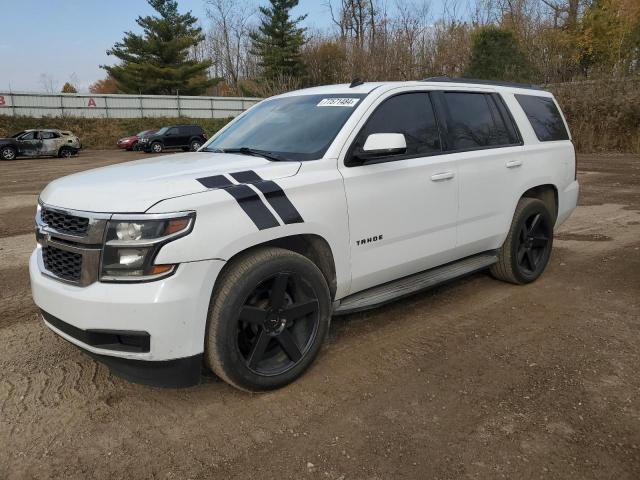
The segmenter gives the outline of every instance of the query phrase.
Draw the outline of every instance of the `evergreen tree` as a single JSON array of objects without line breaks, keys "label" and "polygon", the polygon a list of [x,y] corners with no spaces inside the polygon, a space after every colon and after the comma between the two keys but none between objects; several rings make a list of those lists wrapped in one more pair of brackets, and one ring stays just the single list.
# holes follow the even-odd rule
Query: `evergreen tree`
[{"label": "evergreen tree", "polygon": [[270,0],[271,7],[260,7],[262,19],[257,31],[251,33],[252,47],[252,53],[260,58],[260,66],[264,68],[263,75],[267,80],[275,80],[283,78],[298,77],[304,73],[304,65],[301,59],[300,50],[305,42],[305,29],[298,27],[299,22],[305,19],[306,14],[295,19],[290,18],[290,10],[298,5],[298,0]]},{"label": "evergreen tree", "polygon": [[211,65],[211,61],[197,61],[189,57],[190,49],[204,40],[201,28],[195,26],[197,19],[189,12],[182,15],[178,13],[176,0],[148,0],[149,4],[158,12],[159,16],[138,17],[136,22],[144,30],[142,35],[126,32],[123,40],[106,52],[122,61],[116,66],[101,66],[117,83],[119,90],[124,93],[173,94],[198,95],[217,82],[208,78],[207,70]]},{"label": "evergreen tree", "polygon": [[511,31],[494,26],[486,26],[478,29],[472,35],[472,47],[470,61],[462,76],[487,80],[494,80],[528,82],[532,81],[532,71],[531,66],[525,54],[519,47],[516,37]]}]

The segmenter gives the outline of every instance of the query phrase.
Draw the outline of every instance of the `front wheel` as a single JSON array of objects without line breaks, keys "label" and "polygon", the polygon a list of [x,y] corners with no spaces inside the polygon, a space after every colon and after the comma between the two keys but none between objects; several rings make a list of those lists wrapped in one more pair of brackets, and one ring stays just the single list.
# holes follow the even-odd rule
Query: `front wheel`
[{"label": "front wheel", "polygon": [[280,248],[265,248],[246,254],[234,261],[223,274],[213,294],[208,321],[205,359],[210,369],[225,381],[238,388],[249,391],[263,391],[279,388],[297,379],[311,364],[318,354],[328,331],[331,314],[331,300],[326,280],[316,265],[302,255]]},{"label": "front wheel", "polygon": [[16,158],[17,154],[16,150],[12,147],[8,146],[1,149],[0,150],[0,158],[3,160],[13,160]]},{"label": "front wheel", "polygon": [[160,153],[163,151],[163,147],[161,143],[159,142],[153,142],[151,146],[151,151],[154,153]]},{"label": "front wheel", "polygon": [[495,278],[515,284],[524,284],[533,282],[542,274],[549,260],[553,242],[553,219],[545,203],[538,199],[532,198],[521,198],[517,206],[508,235],[503,245],[498,252],[498,262],[491,267],[491,273]]}]

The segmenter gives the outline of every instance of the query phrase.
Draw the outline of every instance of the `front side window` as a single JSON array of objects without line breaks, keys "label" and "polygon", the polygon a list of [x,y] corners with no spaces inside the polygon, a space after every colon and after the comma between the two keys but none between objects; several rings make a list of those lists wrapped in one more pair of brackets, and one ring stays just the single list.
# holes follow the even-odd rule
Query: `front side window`
[{"label": "front side window", "polygon": [[25,134],[21,137],[20,136],[20,140],[35,140],[38,132],[32,131]]},{"label": "front side window", "polygon": [[406,151],[398,158],[414,157],[422,155],[426,156],[441,151],[441,145],[439,131],[435,116],[428,93],[421,92],[399,94],[386,100],[374,111],[358,135],[351,152],[361,151],[369,135],[377,133],[399,133],[404,135],[407,147]]},{"label": "front side window", "polygon": [[58,135],[53,132],[41,132],[40,137],[42,139],[51,139],[58,138]]},{"label": "front side window", "polygon": [[202,151],[222,151],[246,148],[272,153],[288,160],[312,160],[321,158],[347,120],[359,104],[364,95],[360,94],[339,95],[335,94],[299,95],[265,100],[254,107],[208,143]]},{"label": "front side window", "polygon": [[452,92],[445,92],[444,96],[449,114],[449,119],[448,127],[452,150],[460,150],[508,145],[515,143],[495,105],[494,101],[489,95],[482,93]]},{"label": "front side window", "polygon": [[569,136],[566,128],[559,111],[555,103],[551,98],[531,95],[524,95],[516,94],[515,97],[523,109],[532,126],[539,141],[569,140]]}]

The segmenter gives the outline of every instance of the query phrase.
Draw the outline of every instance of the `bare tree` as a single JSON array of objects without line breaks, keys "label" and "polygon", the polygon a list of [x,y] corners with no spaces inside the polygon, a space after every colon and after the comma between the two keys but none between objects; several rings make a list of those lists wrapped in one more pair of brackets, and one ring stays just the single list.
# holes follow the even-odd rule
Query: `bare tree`
[{"label": "bare tree", "polygon": [[59,82],[55,79],[53,75],[49,73],[41,73],[38,82],[42,89],[46,93],[57,93],[59,90]]},{"label": "bare tree", "polygon": [[239,80],[250,75],[250,56],[249,33],[251,26],[251,21],[256,13],[256,6],[251,2],[236,0],[207,0],[207,15],[212,23],[207,39],[208,48],[214,63],[214,71],[216,75],[223,78],[227,84],[233,87],[239,93],[238,88]]}]

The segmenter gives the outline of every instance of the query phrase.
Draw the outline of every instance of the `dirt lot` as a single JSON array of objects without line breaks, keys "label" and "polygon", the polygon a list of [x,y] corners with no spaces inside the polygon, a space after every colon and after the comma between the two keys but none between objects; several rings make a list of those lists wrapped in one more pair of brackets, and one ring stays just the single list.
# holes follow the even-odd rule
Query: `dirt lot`
[{"label": "dirt lot", "polygon": [[314,367],[298,383],[274,393],[255,395],[244,394],[212,378],[189,390],[162,390],[129,384],[44,328],[28,291],[27,258],[33,246],[32,223],[37,194],[53,177],[134,158],[143,154],[89,151],[74,159],[20,160],[0,165],[0,478],[316,478],[320,479],[445,478],[640,478],[640,171],[640,156],[584,156],[580,157],[581,205],[559,232],[549,269],[537,283],[524,287],[507,285],[480,274],[371,312],[334,319],[330,340]]}]

